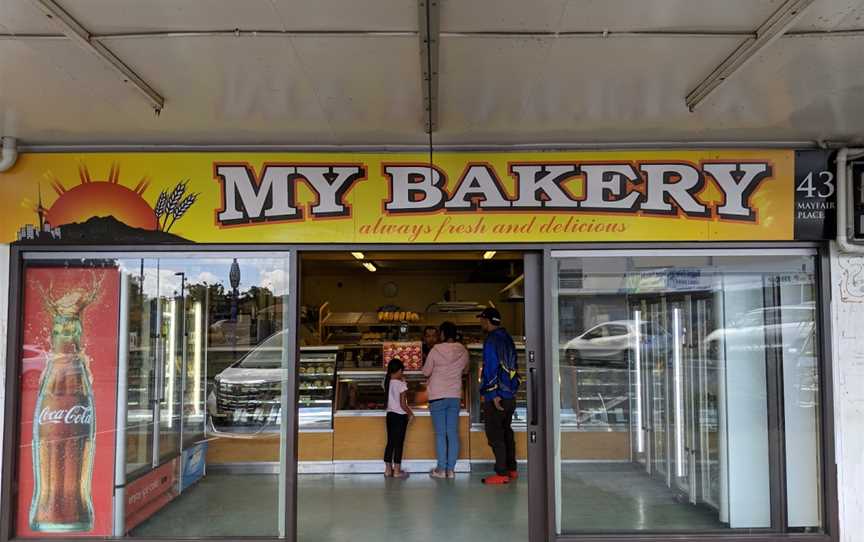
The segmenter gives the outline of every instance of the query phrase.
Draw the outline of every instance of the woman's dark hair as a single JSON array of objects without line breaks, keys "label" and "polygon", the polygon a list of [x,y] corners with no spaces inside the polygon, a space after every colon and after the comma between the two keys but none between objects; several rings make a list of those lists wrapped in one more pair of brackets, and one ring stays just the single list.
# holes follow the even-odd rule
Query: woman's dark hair
[{"label": "woman's dark hair", "polygon": [[385,396],[389,399],[389,387],[391,379],[391,375],[399,371],[404,369],[404,365],[402,361],[397,358],[393,358],[388,364],[385,377],[384,384]]},{"label": "woman's dark hair", "polygon": [[455,324],[449,321],[444,321],[440,326],[440,331],[443,341],[452,340],[456,340],[458,335],[458,330]]}]

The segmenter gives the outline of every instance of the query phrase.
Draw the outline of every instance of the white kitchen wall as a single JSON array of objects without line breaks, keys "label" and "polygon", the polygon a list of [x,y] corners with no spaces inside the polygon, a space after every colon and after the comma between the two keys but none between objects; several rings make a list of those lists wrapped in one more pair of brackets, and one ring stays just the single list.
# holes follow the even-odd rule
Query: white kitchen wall
[{"label": "white kitchen wall", "polygon": [[860,542],[864,528],[864,492],[860,491],[864,483],[864,255],[837,254],[836,245],[832,249],[831,265],[832,295],[832,318],[834,405],[836,456],[838,475],[840,536],[841,542]]}]

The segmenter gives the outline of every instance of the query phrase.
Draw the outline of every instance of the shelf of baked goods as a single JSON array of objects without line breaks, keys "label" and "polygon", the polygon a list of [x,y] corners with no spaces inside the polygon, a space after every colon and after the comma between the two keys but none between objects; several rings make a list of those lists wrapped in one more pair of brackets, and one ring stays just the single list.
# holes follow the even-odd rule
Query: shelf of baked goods
[{"label": "shelf of baked goods", "polygon": [[480,311],[450,312],[382,311],[350,312],[331,312],[329,302],[324,302],[319,309],[319,333],[322,340],[327,336],[325,328],[346,327],[367,328],[372,327],[405,325],[413,327],[438,326],[445,321],[450,321],[459,326],[479,326],[479,322],[475,315]]}]

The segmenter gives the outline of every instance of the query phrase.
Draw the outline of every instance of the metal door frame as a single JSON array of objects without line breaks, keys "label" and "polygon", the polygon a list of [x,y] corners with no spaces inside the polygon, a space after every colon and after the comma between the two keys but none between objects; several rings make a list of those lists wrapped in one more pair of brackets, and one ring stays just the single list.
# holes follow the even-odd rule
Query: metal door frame
[{"label": "metal door frame", "polygon": [[[524,314],[526,345],[525,349],[527,374],[521,375],[527,390],[527,409],[526,432],[528,456],[528,488],[529,542],[543,542],[549,540],[548,521],[550,508],[547,473],[549,464],[546,425],[547,402],[551,389],[548,383],[551,373],[548,369],[550,359],[546,351],[549,315],[548,293],[543,251],[537,248],[490,245],[438,245],[434,246],[400,245],[369,246],[357,244],[304,246],[293,251],[292,268],[298,270],[291,277],[291,291],[297,292],[291,305],[290,329],[298,329],[299,321],[300,286],[303,278],[302,259],[305,254],[320,252],[376,251],[381,252],[473,252],[490,250],[508,250],[520,252],[523,256],[525,301]],[[289,365],[287,391],[283,396],[286,405],[291,405],[291,423],[284,426],[288,433],[286,441],[287,460],[284,480],[289,486],[284,510],[286,521],[286,540],[295,540],[297,531],[297,476],[299,433],[299,409],[296,371],[292,369],[299,358],[299,346],[294,338],[293,353],[295,361]]]},{"label": "metal door frame", "polygon": [[[685,256],[804,255],[813,257],[816,277],[814,287],[817,297],[817,322],[820,360],[820,453],[822,457],[820,472],[823,507],[823,533],[806,534],[762,531],[719,533],[612,533],[558,534],[556,512],[557,504],[554,452],[555,448],[554,405],[551,392],[545,400],[547,453],[547,527],[550,540],[557,542],[635,542],[640,541],[663,542],[785,542],[791,540],[814,542],[836,542],[839,537],[836,467],[830,459],[834,453],[834,437],[831,366],[830,301],[830,264],[827,244],[809,245],[799,243],[727,244],[713,244],[712,248],[685,243],[671,246],[667,244],[647,244],[588,246],[583,249],[570,246],[547,246],[543,257],[546,349],[551,357],[554,347],[552,326],[558,326],[554,307],[557,284],[557,260],[566,258],[657,256],[660,248],[664,256]],[[778,517],[785,517],[784,499],[773,499],[780,492],[785,495],[785,479],[771,479],[772,509],[772,526]],[[784,439],[775,422],[769,425],[769,439],[776,441]],[[550,391],[557,382],[553,375],[550,356],[550,369],[545,374],[546,389]],[[777,405],[772,408],[769,403],[769,418],[777,419]],[[771,447],[776,455],[777,445]]]},{"label": "metal door frame", "polygon": [[[75,257],[99,257],[105,254],[173,256],[220,253],[249,255],[278,252],[288,254],[290,268],[289,291],[295,297],[289,304],[289,324],[296,329],[299,293],[297,250],[312,251],[363,249],[367,251],[388,250],[442,251],[449,250],[519,250],[526,254],[526,291],[538,289],[528,281],[529,253],[543,251],[539,265],[543,340],[541,360],[536,375],[542,379],[540,390],[548,391],[555,382],[549,363],[551,359],[553,313],[551,288],[557,281],[552,251],[576,250],[582,257],[591,253],[604,256],[654,254],[659,250],[692,253],[706,248],[706,243],[690,242],[651,242],[642,243],[457,244],[439,245],[398,244],[289,245],[281,244],[145,245],[135,246],[113,245],[11,246],[9,262],[10,294],[8,312],[5,414],[7,422],[3,429],[0,523],[0,542],[14,539],[13,531],[15,498],[14,486],[17,458],[18,425],[8,421],[17,419],[19,393],[16,386],[19,370],[17,362],[22,349],[20,316],[23,305],[22,284],[25,256],[68,255]],[[827,243],[791,242],[744,242],[709,243],[712,250],[769,249],[819,249],[818,268],[819,317],[821,374],[822,436],[821,449],[824,459],[822,469],[825,533],[812,535],[757,534],[751,535],[696,535],[692,534],[656,535],[620,534],[555,536],[555,506],[553,461],[551,455],[553,434],[549,427],[553,405],[550,392],[538,399],[538,453],[529,454],[529,466],[537,475],[529,480],[531,530],[532,542],[538,539],[584,542],[684,541],[713,542],[780,542],[792,539],[816,542],[837,542],[839,523],[836,467],[830,459],[834,457],[833,381],[831,377],[830,266]],[[271,538],[275,542],[296,539],[296,498],[297,419],[295,408],[283,411],[285,432],[283,439],[284,504],[281,508],[285,519],[285,539]],[[296,405],[296,376],[289,370],[286,379],[286,401]],[[295,365],[298,354],[296,340],[292,335],[288,366]],[[528,325],[528,300],[526,296],[526,328]],[[545,521],[535,523],[534,518],[545,516]]]}]

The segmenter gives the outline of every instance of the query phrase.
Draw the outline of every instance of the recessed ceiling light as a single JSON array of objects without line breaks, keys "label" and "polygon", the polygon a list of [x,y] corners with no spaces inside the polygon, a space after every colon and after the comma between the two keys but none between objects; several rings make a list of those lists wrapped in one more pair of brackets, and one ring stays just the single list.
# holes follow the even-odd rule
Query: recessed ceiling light
[{"label": "recessed ceiling light", "polygon": [[365,258],[364,253],[360,252],[351,252],[352,256],[354,257],[358,260],[362,260]]},{"label": "recessed ceiling light", "polygon": [[486,251],[483,255],[483,259],[488,260],[492,259],[496,254],[496,251]]},{"label": "recessed ceiling light", "polygon": [[371,272],[375,272],[377,269],[373,263],[369,262],[363,262],[363,266]]}]

